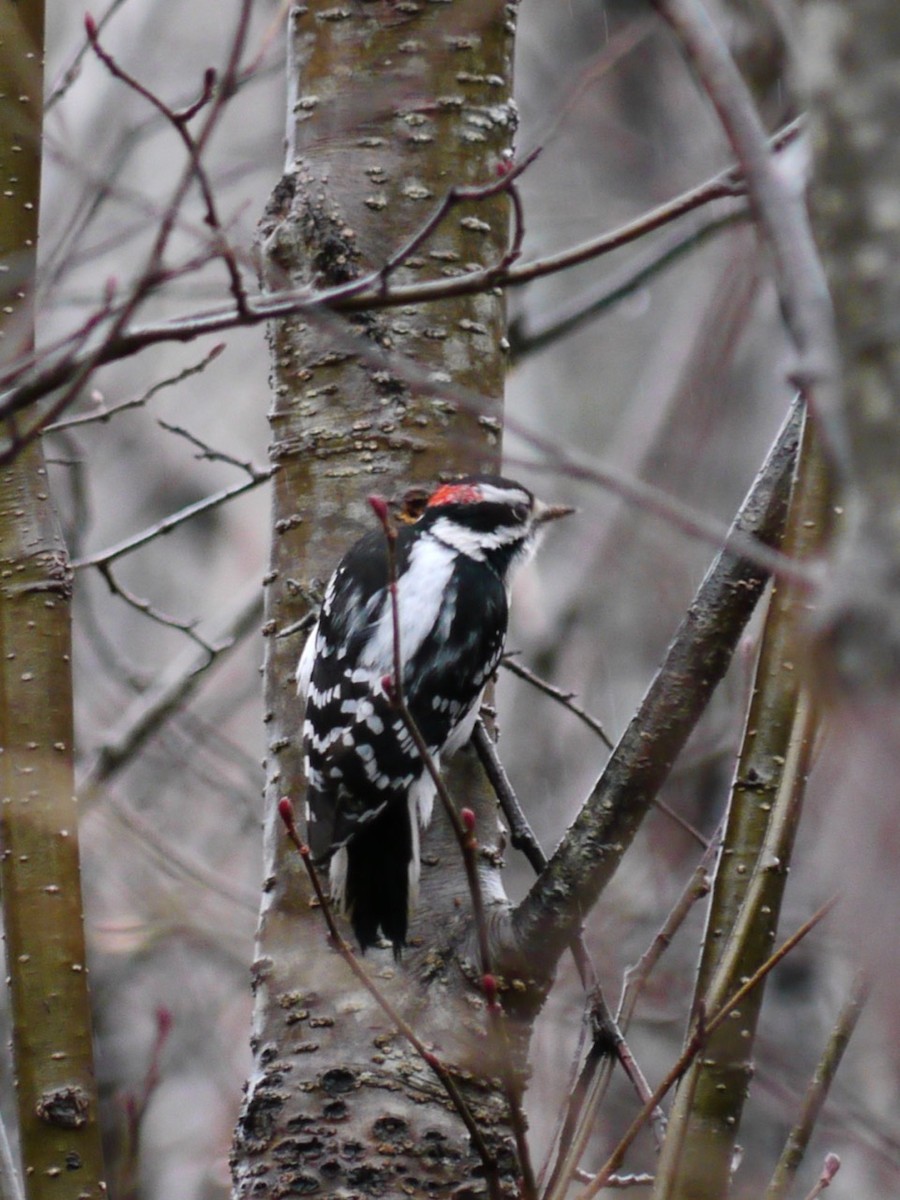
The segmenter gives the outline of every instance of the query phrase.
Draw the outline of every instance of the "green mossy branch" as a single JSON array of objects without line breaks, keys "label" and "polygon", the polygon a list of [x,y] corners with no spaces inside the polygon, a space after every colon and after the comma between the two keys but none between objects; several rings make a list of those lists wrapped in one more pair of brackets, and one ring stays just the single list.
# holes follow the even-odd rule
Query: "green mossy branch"
[{"label": "green mossy branch", "polygon": [[[800,625],[808,599],[788,583],[774,588],[768,609],[749,711],[730,797],[728,817],[715,876],[692,1011],[712,1012],[765,962],[771,952],[803,798],[816,727],[815,707],[804,684]],[[752,1050],[764,988],[756,988],[713,1036],[678,1088],[653,1195],[656,1200],[721,1200],[728,1192],[738,1128],[752,1075]],[[804,560],[817,552],[827,519],[829,489],[826,468],[815,443],[811,423],[806,422],[783,549],[793,558]]]},{"label": "green mossy branch", "polygon": [[[98,1200],[104,1194],[92,1058],[92,1036],[82,915],[76,805],[74,797],[70,611],[71,574],[52,502],[40,443],[33,443],[0,472],[0,874],[12,1021],[12,1038],[21,1156],[28,1200],[76,1196],[81,1200]],[[37,2],[22,6],[4,4],[0,16],[0,252],[11,283],[4,295],[0,345],[13,354],[33,343],[33,291],[39,206],[43,31],[43,5]]]}]

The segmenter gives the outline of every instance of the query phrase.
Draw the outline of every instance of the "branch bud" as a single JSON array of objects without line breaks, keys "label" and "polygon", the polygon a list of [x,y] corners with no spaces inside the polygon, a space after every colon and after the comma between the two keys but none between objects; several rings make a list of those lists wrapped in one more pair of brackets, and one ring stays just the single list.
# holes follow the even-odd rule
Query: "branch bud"
[{"label": "branch bud", "polygon": [[167,1038],[171,1030],[174,1020],[171,1010],[167,1006],[161,1005],[157,1007],[155,1015],[157,1027],[157,1036],[160,1042]]},{"label": "branch bud", "polygon": [[367,497],[370,507],[384,528],[387,530],[389,521],[389,511],[387,501],[381,495],[372,493]]},{"label": "branch bud", "polygon": [[834,1178],[841,1166],[841,1161],[840,1156],[833,1152],[826,1153],[821,1177],[823,1181],[829,1184]]},{"label": "branch bud", "polygon": [[474,833],[476,825],[476,819],[474,811],[471,808],[465,807],[460,810],[460,817],[465,830],[469,833]]}]

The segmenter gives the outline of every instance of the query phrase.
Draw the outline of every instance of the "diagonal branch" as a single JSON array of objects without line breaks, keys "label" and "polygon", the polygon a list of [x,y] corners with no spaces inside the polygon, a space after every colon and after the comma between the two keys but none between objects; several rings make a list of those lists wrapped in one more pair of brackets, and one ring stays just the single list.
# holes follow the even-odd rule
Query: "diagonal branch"
[{"label": "diagonal branch", "polygon": [[120,723],[108,732],[104,741],[93,751],[80,781],[83,800],[94,800],[98,788],[105,784],[136,757],[147,742],[173,714],[182,711],[204,680],[209,667],[224,660],[228,653],[259,628],[262,617],[262,589],[253,584],[215,623],[209,631],[208,640],[213,650],[189,648],[175,659],[154,682],[123,714]]},{"label": "diagonal branch", "polygon": [[[347,314],[477,294],[495,287],[517,287],[594,259],[633,242],[716,200],[745,196],[747,187],[738,168],[732,167],[613,231],[557,253],[528,263],[508,265],[506,257],[499,263],[458,276],[384,290],[381,267],[369,275],[320,292],[304,288],[249,298],[242,312],[235,303],[154,324],[128,327],[137,303],[127,300],[101,344],[87,349],[78,341],[67,340],[36,358],[32,353],[6,367],[0,377],[0,389],[9,389],[0,399],[0,420],[6,419],[57,389],[83,379],[97,366],[127,358],[151,346],[167,342],[189,342],[198,337],[301,313],[326,311]],[[802,123],[796,120],[773,136],[770,147],[777,152],[795,140],[802,131]],[[193,176],[190,165],[185,188]],[[152,261],[159,264],[159,252]]]},{"label": "diagonal branch", "polygon": [[702,0],[653,0],[657,10],[674,32],[714,107],[738,161],[757,223],[772,253],[775,278],[784,320],[798,356],[792,380],[801,390],[813,392],[813,407],[833,463],[846,466],[848,450],[839,410],[840,371],[835,320],[825,272],[812,235],[801,181],[793,177],[788,163],[775,163],[759,112],[722,35],[713,22]]},{"label": "diagonal branch", "polygon": [[[611,878],[729,664],[735,648],[768,578],[766,568],[726,551],[712,565],[670,647],[667,656],[588,799],[547,866],[512,916],[521,950],[537,971],[549,976],[568,942]],[[769,456],[737,516],[733,528],[770,546],[778,544],[782,535],[801,422],[800,403],[795,403]]]},{"label": "diagonal branch", "polygon": [[859,971],[854,979],[849,996],[839,1016],[806,1094],[796,1123],[790,1133],[765,1195],[765,1200],[783,1200],[788,1194],[807,1149],[814,1127],[828,1094],[844,1052],[867,1002],[871,988],[871,980],[864,971]]}]

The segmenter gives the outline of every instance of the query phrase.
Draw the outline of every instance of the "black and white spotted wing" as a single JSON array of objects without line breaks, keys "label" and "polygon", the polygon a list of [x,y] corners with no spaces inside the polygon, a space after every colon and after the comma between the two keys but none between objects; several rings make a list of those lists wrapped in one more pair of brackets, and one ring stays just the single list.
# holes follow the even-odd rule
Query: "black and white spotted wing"
[{"label": "black and white spotted wing", "polygon": [[[362,946],[375,943],[379,926],[397,946],[404,941],[410,882],[418,874],[418,823],[427,824],[435,791],[409,733],[384,691],[384,678],[393,674],[394,636],[384,535],[377,531],[361,539],[345,557],[330,581],[318,624],[303,655],[297,676],[302,690],[308,672],[304,729],[311,847],[320,861],[346,847],[346,854],[332,863],[332,886],[342,897]],[[503,649],[508,617],[506,588],[494,569],[411,526],[398,530],[397,565],[401,662],[406,703],[433,757],[452,752],[469,738],[485,684],[496,668]]]}]

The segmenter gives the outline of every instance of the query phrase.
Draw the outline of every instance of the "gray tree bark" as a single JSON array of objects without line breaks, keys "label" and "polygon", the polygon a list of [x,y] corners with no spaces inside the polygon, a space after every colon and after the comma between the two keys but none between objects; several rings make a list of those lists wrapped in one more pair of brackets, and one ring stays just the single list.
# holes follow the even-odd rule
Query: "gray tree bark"
[{"label": "gray tree bark", "polygon": [[[340,328],[314,315],[272,326],[272,459],[275,465],[271,567],[267,579],[265,697],[267,738],[266,873],[254,976],[256,1000],[253,1042],[255,1065],[233,1147],[236,1196],[297,1194],[317,1189],[332,1195],[433,1195],[435,1189],[473,1196],[484,1191],[483,1168],[436,1075],[397,1032],[327,940],[322,914],[310,905],[310,887],[274,813],[281,795],[302,802],[300,712],[292,680],[303,637],[279,637],[309,609],[305,591],[314,578],[325,579],[353,538],[373,524],[365,498],[462,470],[496,468],[505,352],[503,297],[492,293],[435,305],[367,313]],[[288,164],[261,226],[263,273],[268,287],[337,284],[379,267],[415,233],[451,184],[486,183],[510,146],[516,118],[511,96],[512,9],[499,2],[335,7],[320,1],[290,11]],[[459,851],[440,812],[423,843],[423,879],[410,933],[411,950],[395,965],[387,951],[372,951],[364,962],[419,1035],[454,1071],[498,1163],[503,1188],[513,1190],[518,1168],[510,1143],[505,1099],[492,1070],[483,1000],[472,982],[475,963],[466,934],[470,905]],[[507,243],[507,200],[456,208],[394,277],[400,282],[439,278],[499,259]],[[483,851],[479,865],[486,897],[506,910],[497,869],[495,808],[467,751],[448,780],[455,799],[475,809]],[[486,398],[482,413],[460,411],[406,381],[401,370],[372,361],[371,348],[410,359],[437,381],[464,385]]]},{"label": "gray tree bark", "polygon": [[900,54],[900,10],[885,0],[825,2],[814,0],[805,6],[804,63],[814,116],[815,184],[813,199],[817,230],[830,278],[844,366],[843,416],[849,450],[849,475],[843,482],[844,530],[838,541],[819,626],[831,654],[836,679],[848,696],[875,697],[900,689],[900,343],[897,328],[900,294],[897,263],[900,258],[900,84],[895,68]]}]

